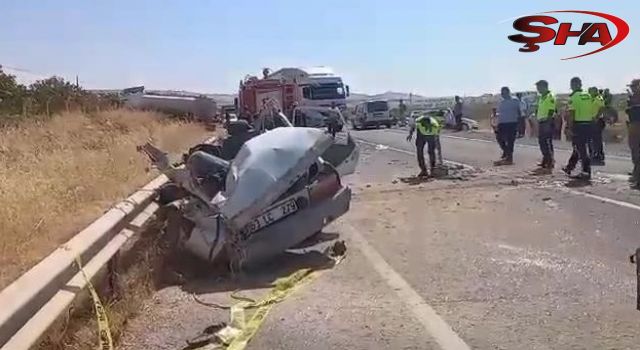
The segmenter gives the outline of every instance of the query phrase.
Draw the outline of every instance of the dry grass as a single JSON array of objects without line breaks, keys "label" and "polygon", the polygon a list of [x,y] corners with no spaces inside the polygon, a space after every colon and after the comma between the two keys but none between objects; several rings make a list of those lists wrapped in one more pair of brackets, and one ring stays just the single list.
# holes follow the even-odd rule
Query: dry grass
[{"label": "dry grass", "polygon": [[136,146],[150,139],[167,151],[179,153],[204,138],[208,134],[201,125],[168,120],[156,113],[115,110],[94,115],[66,114],[45,122],[25,123],[16,128],[0,130],[0,223],[2,229],[0,237],[0,288],[5,286],[102,213],[118,200],[122,199],[157,174],[148,172],[148,161],[136,151]]},{"label": "dry grass", "polygon": [[[148,299],[156,289],[159,277],[165,271],[163,267],[165,252],[160,244],[158,232],[162,229],[163,221],[153,221],[152,225],[138,235],[137,240],[121,254],[116,257],[118,268],[114,275],[116,284],[109,289],[105,284],[107,277],[101,281],[97,281],[101,300],[105,306],[109,323],[109,328],[116,347],[122,335],[126,328],[128,320],[143,311]],[[60,322],[56,322],[37,346],[33,347],[34,350],[72,350],[95,349],[98,345],[98,327],[92,303],[87,299],[78,298],[74,302],[71,309],[70,317],[61,317]]]}]

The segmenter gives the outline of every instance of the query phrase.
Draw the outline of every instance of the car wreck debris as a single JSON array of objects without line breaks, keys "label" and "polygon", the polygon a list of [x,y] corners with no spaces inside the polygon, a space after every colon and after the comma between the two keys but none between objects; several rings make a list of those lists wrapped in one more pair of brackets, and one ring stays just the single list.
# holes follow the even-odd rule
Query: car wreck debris
[{"label": "car wreck debris", "polygon": [[358,156],[358,149],[349,136],[346,144],[341,144],[321,130],[312,128],[280,127],[252,137],[241,145],[237,154],[230,161],[220,157],[219,148],[193,147],[185,158],[185,167],[177,167],[170,164],[166,154],[148,142],[139,149],[147,154],[157,168],[169,177],[179,196],[165,196],[166,204],[177,209],[184,224],[167,226],[176,228],[179,232],[169,233],[174,238],[175,249],[188,251],[203,260],[211,263],[226,260],[233,269],[260,263],[279,254],[321,231],[323,227],[348,211],[351,198],[351,189],[341,183],[341,176],[354,172]]}]

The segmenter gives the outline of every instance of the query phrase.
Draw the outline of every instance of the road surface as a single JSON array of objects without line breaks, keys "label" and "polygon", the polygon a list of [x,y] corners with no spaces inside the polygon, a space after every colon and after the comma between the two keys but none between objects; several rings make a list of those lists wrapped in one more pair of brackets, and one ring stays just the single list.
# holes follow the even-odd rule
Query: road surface
[{"label": "road surface", "polygon": [[[623,154],[610,159],[588,187],[569,187],[561,173],[537,178],[528,174],[540,157],[536,148],[518,146],[515,156],[516,166],[493,168],[490,163],[498,153],[495,144],[474,140],[471,133],[442,138],[444,158],[467,165],[451,177],[418,183],[409,177],[417,172],[412,145],[404,140],[405,130],[358,130],[352,134],[361,142],[362,154],[358,171],[347,180],[355,193],[350,212],[328,227],[323,235],[329,240],[339,234],[348,244],[347,258],[335,268],[321,271],[318,278],[275,306],[248,349],[638,349],[640,345],[640,312],[635,310],[635,268],[627,259],[640,243],[640,194],[629,189],[624,175],[630,166]],[[140,316],[132,320],[121,343],[121,349],[183,349],[186,340],[211,325],[228,319],[228,312],[194,303],[191,293],[206,301],[229,302],[229,292],[238,288],[254,298],[267,292],[265,282],[298,268],[316,264],[319,254],[311,248],[300,250],[248,277],[243,285],[210,276],[158,291]],[[557,163],[566,162],[568,151],[557,151]]]}]

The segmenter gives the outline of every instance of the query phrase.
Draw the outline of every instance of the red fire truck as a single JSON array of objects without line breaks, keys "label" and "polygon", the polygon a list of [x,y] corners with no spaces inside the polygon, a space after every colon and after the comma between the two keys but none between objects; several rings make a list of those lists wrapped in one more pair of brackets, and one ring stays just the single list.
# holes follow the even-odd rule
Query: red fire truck
[{"label": "red fire truck", "polygon": [[294,82],[288,82],[283,79],[273,79],[267,78],[259,79],[253,75],[240,82],[237,104],[237,110],[240,116],[247,118],[251,118],[268,106],[274,107],[282,111],[285,115],[289,115],[295,106],[295,102],[300,102],[301,98],[301,88]]}]

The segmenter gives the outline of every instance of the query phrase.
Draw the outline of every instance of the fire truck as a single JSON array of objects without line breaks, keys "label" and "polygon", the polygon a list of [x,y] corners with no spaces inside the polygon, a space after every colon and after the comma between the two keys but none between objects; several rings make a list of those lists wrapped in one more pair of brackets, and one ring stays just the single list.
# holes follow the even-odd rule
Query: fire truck
[{"label": "fire truck", "polygon": [[250,119],[257,115],[263,110],[267,108],[275,108],[282,112],[288,116],[296,106],[296,102],[301,102],[301,89],[297,83],[278,78],[267,78],[259,79],[254,76],[249,76],[240,82],[238,97],[236,103],[238,112],[240,116]]}]

